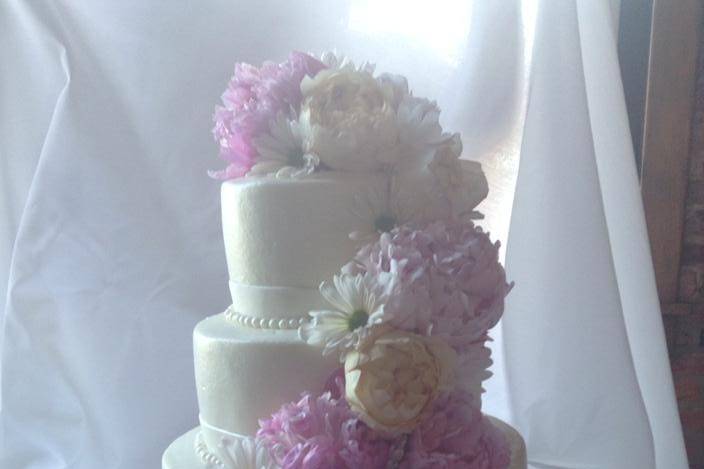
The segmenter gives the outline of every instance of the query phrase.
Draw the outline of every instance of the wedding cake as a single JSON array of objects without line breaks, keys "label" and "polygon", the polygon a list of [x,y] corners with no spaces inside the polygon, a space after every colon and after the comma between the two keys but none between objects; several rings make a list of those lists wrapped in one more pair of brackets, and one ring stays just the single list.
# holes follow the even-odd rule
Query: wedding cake
[{"label": "wedding cake", "polygon": [[216,112],[214,133],[228,167],[211,175],[224,181],[221,188],[222,221],[232,303],[226,311],[201,321],[194,330],[195,370],[201,425],[177,439],[163,454],[163,469],[361,468],[526,468],[525,449],[520,435],[507,424],[481,413],[482,381],[489,377],[490,356],[488,330],[499,321],[510,286],[498,261],[498,247],[474,221],[482,216],[474,209],[489,191],[480,164],[460,159],[462,147],[459,135],[442,132],[436,103],[412,95],[403,76],[376,73],[370,64],[357,65],[328,53],[319,60],[304,53],[292,53],[284,63],[265,62],[261,67],[239,64]]}]

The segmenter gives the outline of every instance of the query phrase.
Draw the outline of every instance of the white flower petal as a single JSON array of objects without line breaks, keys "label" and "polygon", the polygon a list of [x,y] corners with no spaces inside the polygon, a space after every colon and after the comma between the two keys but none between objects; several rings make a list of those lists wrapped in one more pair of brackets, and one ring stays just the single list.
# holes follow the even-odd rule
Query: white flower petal
[{"label": "white flower petal", "polygon": [[225,464],[229,467],[235,467],[239,469],[273,469],[276,467],[264,445],[254,438],[233,438],[223,437],[219,445]]},{"label": "white flower petal", "polygon": [[[332,284],[324,281],[320,287],[321,295],[337,309],[312,311],[308,314],[312,320],[299,328],[299,337],[309,344],[323,347],[323,353],[328,354],[334,351],[340,351],[343,360],[345,351],[358,348],[368,337],[372,326],[385,322],[383,302],[385,297],[379,295],[373,278],[367,274],[352,275],[343,274],[334,276]],[[358,311],[362,311],[368,315],[363,324],[355,324],[360,319]],[[355,325],[351,331],[351,324]]]},{"label": "white flower petal", "polygon": [[349,303],[342,298],[340,290],[337,284],[336,276],[333,281],[333,286],[326,282],[321,283],[319,289],[322,296],[331,304],[339,310],[345,312],[349,312],[350,307]]},{"label": "white flower petal", "polygon": [[282,163],[274,160],[268,160],[259,162],[254,165],[247,174],[251,176],[254,175],[260,175],[269,174],[277,171],[282,168]]},{"label": "white flower petal", "polygon": [[[248,174],[256,175],[265,174],[274,174],[279,178],[292,177],[296,178],[305,176],[313,172],[319,163],[318,159],[310,155],[303,154],[303,141],[301,136],[300,123],[281,113],[270,124],[269,133],[258,136],[253,142],[258,154],[257,161]],[[303,166],[291,166],[291,155],[302,154]]]}]

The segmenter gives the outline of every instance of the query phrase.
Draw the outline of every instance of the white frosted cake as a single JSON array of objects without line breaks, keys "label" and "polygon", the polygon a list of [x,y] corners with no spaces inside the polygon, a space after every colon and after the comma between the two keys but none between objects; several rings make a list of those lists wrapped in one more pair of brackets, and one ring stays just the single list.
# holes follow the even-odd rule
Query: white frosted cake
[{"label": "white frosted cake", "polygon": [[459,159],[462,150],[459,136],[442,133],[435,104],[412,95],[400,75],[374,75],[371,66],[358,67],[327,54],[322,61],[294,52],[285,63],[254,67],[240,63],[215,115],[215,133],[229,167],[213,175],[222,179],[222,221],[232,303],[226,311],[201,321],[194,330],[195,371],[200,411],[200,425],[175,441],[164,453],[163,469],[344,468],[526,468],[525,449],[520,435],[507,424],[481,414],[481,382],[489,376],[488,331],[502,316],[504,296],[511,290],[497,256],[498,247],[473,221],[478,215],[473,209],[487,194],[486,180],[479,164]]}]

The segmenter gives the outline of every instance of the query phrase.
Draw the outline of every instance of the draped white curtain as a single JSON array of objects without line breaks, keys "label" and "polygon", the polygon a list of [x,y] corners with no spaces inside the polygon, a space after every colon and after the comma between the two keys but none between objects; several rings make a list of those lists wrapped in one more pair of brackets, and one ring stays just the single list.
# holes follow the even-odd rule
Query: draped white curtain
[{"label": "draped white curtain", "polygon": [[514,422],[527,439],[530,465],[536,468],[686,468],[686,463],[668,363],[616,57],[617,4],[605,0],[501,1],[436,0],[432,2],[351,0],[169,2],[128,0],[123,2],[31,1],[0,2],[0,297],[5,298],[0,351],[0,468],[159,468],[160,453],[172,439],[196,424],[197,408],[192,364],[191,331],[198,320],[221,311],[229,303],[219,218],[218,184],[204,176],[206,170],[220,166],[210,134],[210,116],[235,62],[282,58],[292,49],[318,52],[335,48],[356,60],[376,62],[378,69],[406,74],[416,94],[438,99],[445,128],[462,132],[467,156],[483,161],[494,192],[482,207],[494,237],[507,240],[506,268],[515,284],[502,325],[494,331],[494,376],[487,384],[485,410]]}]

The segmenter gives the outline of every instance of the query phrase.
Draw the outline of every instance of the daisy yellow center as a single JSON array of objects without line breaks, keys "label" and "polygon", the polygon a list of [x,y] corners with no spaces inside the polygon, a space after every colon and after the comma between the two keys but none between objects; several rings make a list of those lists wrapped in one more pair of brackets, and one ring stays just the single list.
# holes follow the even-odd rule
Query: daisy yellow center
[{"label": "daisy yellow center", "polygon": [[369,316],[367,312],[363,310],[355,310],[350,316],[348,320],[348,329],[351,331],[358,329],[358,328],[366,325],[368,320]]},{"label": "daisy yellow center", "polygon": [[380,232],[388,232],[392,230],[396,225],[396,218],[389,214],[381,214],[375,219],[374,224],[376,230]]},{"label": "daisy yellow center", "polygon": [[289,166],[298,167],[303,167],[305,164],[304,154],[301,148],[295,148],[290,151],[287,156],[287,162]]}]

